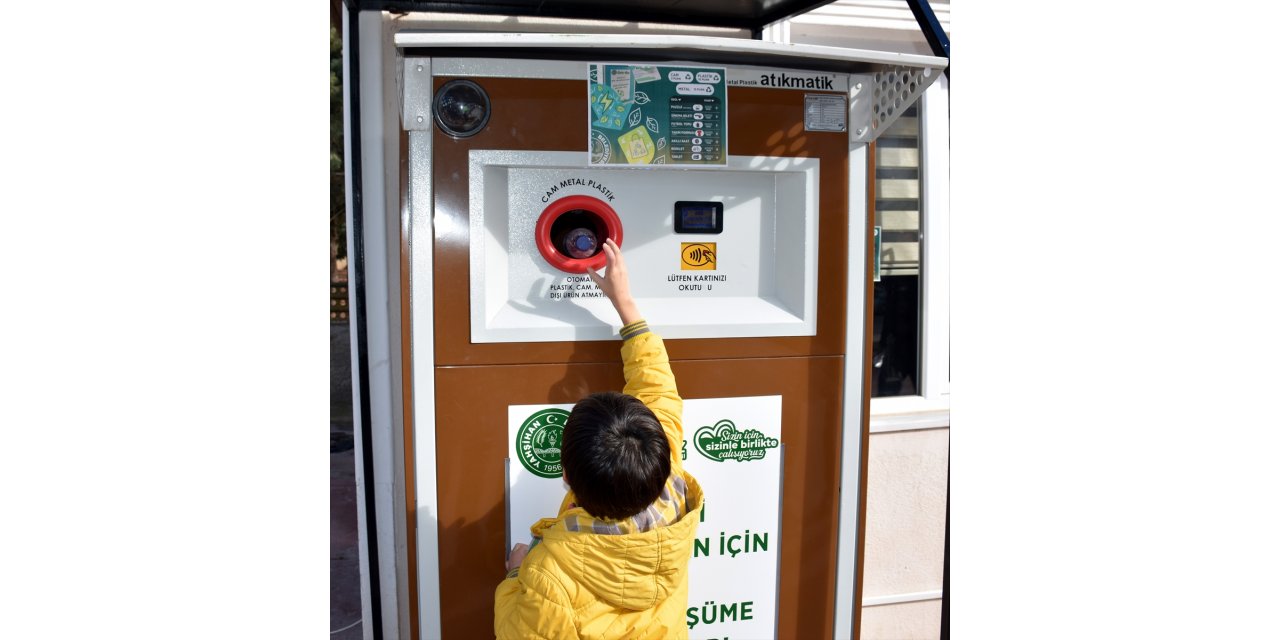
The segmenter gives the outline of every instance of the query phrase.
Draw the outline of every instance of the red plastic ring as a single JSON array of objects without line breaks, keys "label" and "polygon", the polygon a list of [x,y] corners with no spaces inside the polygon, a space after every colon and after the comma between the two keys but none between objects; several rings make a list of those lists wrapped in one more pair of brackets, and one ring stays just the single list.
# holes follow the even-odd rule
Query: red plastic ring
[{"label": "red plastic ring", "polygon": [[577,195],[561,198],[548,205],[538,219],[535,228],[535,239],[538,250],[547,262],[559,270],[571,273],[584,273],[589,269],[598,270],[606,266],[607,260],[606,255],[602,251],[589,258],[577,259],[563,254],[553,243],[551,236],[552,225],[562,215],[574,210],[583,210],[596,215],[603,224],[606,237],[612,238],[618,246],[622,247],[623,237],[622,224],[616,212],[604,201],[588,196]]}]

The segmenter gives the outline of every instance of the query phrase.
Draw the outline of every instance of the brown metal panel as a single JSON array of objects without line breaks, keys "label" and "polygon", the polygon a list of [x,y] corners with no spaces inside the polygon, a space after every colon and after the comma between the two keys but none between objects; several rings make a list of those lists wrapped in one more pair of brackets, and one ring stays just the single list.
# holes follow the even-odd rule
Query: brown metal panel
[{"label": "brown metal panel", "polygon": [[[477,81],[489,92],[494,108],[487,130],[461,141],[438,133],[434,134],[435,262],[438,523],[418,522],[418,526],[439,526],[442,627],[445,638],[468,638],[492,627],[493,591],[504,573],[506,408],[510,404],[573,403],[589,392],[622,388],[617,341],[496,344],[469,343],[469,248],[467,151],[474,149],[585,151],[586,81],[482,78]],[[729,152],[733,154],[820,157],[818,335],[807,337],[667,341],[682,394],[687,398],[783,395],[783,441],[786,447],[782,507],[779,637],[832,637],[838,515],[841,406],[848,222],[848,140],[846,135],[803,130],[803,91],[729,88]]]},{"label": "brown metal panel", "polygon": [[[613,351],[613,363],[464,367],[437,368],[437,430],[442,631],[446,638],[474,638],[492,626],[494,590],[504,575],[505,513],[505,460],[507,453],[507,406],[513,404],[572,403],[591,392],[623,388],[617,341],[603,343]],[[842,357],[745,358],[731,362],[707,360],[673,362],[681,395],[687,398],[782,395],[782,438],[785,448],[782,506],[779,638],[831,638],[834,609],[835,560],[838,519]],[[699,425],[685,425],[688,433]]]},{"label": "brown metal panel", "polygon": [[444,638],[470,639],[492,634],[494,591],[505,574],[505,459],[507,455],[507,407],[514,404],[573,403],[592,391],[620,390],[623,385],[617,342],[607,344],[614,352],[615,363],[468,367],[443,367],[436,370],[437,400],[437,461],[441,628]]},{"label": "brown metal panel", "polygon": [[[586,81],[480,78],[475,80],[488,91],[493,107],[487,129],[469,138],[455,139],[436,131],[433,142],[436,249],[435,253],[436,357],[440,365],[504,364],[611,361],[616,353],[606,342],[553,342],[506,344],[471,344],[469,318],[469,247],[468,152],[473,149],[567,151],[586,151]],[[841,354],[844,342],[848,207],[848,137],[843,133],[803,131],[804,91],[730,87],[728,94],[729,153],[736,155],[775,155],[820,158],[818,298],[817,335],[808,337],[671,340],[669,347],[673,359],[726,358]],[[451,78],[436,78],[436,88]]]}]

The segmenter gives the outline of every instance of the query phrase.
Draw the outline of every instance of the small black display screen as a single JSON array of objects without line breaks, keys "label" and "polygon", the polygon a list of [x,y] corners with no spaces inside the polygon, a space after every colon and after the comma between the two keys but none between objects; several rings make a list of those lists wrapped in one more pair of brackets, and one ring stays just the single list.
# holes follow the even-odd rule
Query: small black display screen
[{"label": "small black display screen", "polygon": [[715,234],[723,232],[723,202],[709,202],[677,201],[675,205],[674,217],[675,221],[675,232],[680,233]]}]

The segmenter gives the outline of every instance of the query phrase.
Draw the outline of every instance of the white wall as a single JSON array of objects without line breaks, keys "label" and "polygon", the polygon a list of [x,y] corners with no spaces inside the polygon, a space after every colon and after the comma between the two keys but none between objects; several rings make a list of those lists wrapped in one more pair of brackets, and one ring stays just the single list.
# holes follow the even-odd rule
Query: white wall
[{"label": "white wall", "polygon": [[867,501],[863,589],[862,638],[911,639],[939,637],[944,553],[947,488],[949,427],[920,430],[872,433],[868,454]]}]

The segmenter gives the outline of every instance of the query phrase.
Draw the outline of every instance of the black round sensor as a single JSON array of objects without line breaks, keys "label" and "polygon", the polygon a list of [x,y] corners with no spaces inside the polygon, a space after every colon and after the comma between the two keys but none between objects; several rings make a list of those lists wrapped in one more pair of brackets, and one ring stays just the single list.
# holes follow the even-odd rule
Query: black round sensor
[{"label": "black round sensor", "polygon": [[437,90],[433,102],[433,112],[436,125],[447,134],[454,137],[468,137],[474,135],[483,129],[487,123],[490,115],[490,100],[484,89],[471,80],[458,79],[449,81]]}]

